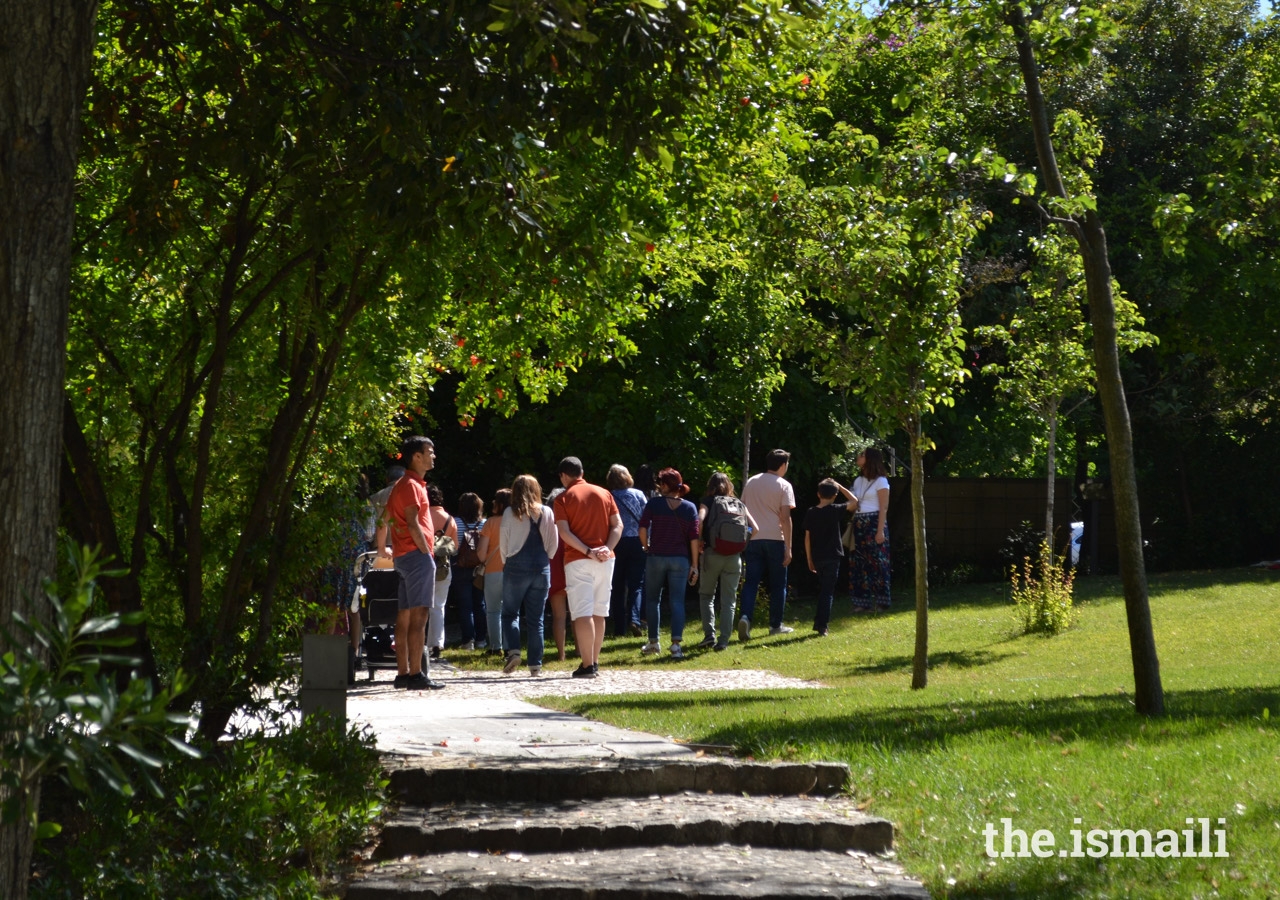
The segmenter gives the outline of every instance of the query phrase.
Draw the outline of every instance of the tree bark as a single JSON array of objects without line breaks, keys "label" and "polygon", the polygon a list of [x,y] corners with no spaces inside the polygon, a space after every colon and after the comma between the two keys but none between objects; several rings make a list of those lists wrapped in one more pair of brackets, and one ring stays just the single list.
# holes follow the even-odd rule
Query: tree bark
[{"label": "tree bark", "polygon": [[[1156,716],[1164,713],[1163,692],[1151,619],[1142,542],[1139,505],[1130,420],[1120,371],[1111,270],[1105,234],[1100,217],[1094,210],[1086,210],[1068,220],[1068,226],[1079,246],[1085,271],[1098,393],[1103,410],[1111,471],[1111,484],[1116,521],[1119,564],[1123,586],[1135,682],[1135,707],[1140,714]],[[1008,21],[1015,38],[1041,174],[1049,194],[1062,199],[1069,198],[1056,161],[1047,106],[1040,86],[1037,62],[1022,6],[1015,4],[1010,9]]]},{"label": "tree bark", "polygon": [[[62,406],[75,182],[81,111],[90,65],[97,0],[0,0],[0,385],[0,538],[0,622],[9,623],[13,612],[41,616],[43,583],[55,569]],[[0,825],[0,897],[25,899],[34,837],[28,822]]]},{"label": "tree bark", "polygon": [[915,573],[916,628],[913,664],[912,689],[921,689],[927,686],[928,680],[928,568],[927,535],[925,515],[922,423],[918,418],[909,430],[911,462],[911,501],[912,505]]},{"label": "tree bark", "polygon": [[1045,524],[1045,538],[1048,545],[1051,563],[1054,556],[1055,473],[1056,469],[1056,438],[1058,418],[1058,404],[1051,401],[1047,409],[1048,431],[1048,442],[1046,470],[1047,490]]}]

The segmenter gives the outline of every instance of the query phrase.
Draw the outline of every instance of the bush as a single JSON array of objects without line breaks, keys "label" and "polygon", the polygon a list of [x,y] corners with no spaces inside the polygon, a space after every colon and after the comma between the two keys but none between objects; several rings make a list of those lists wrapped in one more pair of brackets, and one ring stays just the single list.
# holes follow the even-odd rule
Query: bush
[{"label": "bush", "polygon": [[1024,557],[1021,572],[1016,566],[1011,569],[1011,592],[1024,633],[1038,633],[1057,634],[1070,626],[1073,620],[1073,594],[1074,572],[1069,568],[1054,564],[1049,543],[1043,540],[1039,548],[1037,561],[1034,568],[1030,557]]},{"label": "bush", "polygon": [[171,763],[160,778],[168,799],[125,798],[110,794],[64,798],[75,804],[79,815],[60,840],[42,846],[37,865],[43,874],[32,883],[32,898],[258,898],[313,898],[324,894],[325,880],[367,839],[368,829],[383,811],[385,785],[371,731],[337,728],[324,719],[311,718],[299,725],[281,718],[268,733],[211,746],[203,759]]}]

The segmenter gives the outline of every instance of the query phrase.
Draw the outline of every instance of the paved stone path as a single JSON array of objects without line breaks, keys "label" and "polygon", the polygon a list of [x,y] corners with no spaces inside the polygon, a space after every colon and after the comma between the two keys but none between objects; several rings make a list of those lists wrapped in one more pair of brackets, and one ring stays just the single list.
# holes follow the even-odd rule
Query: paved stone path
[{"label": "paved stone path", "polygon": [[518,898],[522,900],[683,900],[703,896],[744,900],[877,897],[927,900],[929,893],[892,858],[892,824],[862,812],[844,795],[849,769],[837,764],[767,764],[706,757],[694,747],[532,705],[526,698],[690,691],[746,691],[779,688],[815,689],[823,686],[758,670],[605,669],[597,679],[574,679],[564,670],[533,677],[524,669],[506,677],[496,670],[459,670],[437,665],[431,675],[448,686],[442,691],[408,692],[393,690],[388,671],[348,692],[348,718],[373,728],[401,805],[385,826],[375,859],[348,884],[346,900]]}]

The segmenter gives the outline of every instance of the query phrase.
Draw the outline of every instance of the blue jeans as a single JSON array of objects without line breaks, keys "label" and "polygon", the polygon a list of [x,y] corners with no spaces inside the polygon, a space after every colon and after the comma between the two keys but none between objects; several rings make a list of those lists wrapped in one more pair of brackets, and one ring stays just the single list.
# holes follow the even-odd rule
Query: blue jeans
[{"label": "blue jeans", "polygon": [[523,618],[528,650],[525,663],[531,667],[542,665],[544,652],[544,621],[550,581],[549,567],[536,572],[523,572],[506,569],[503,574],[501,620],[504,646],[507,654],[519,653],[520,643],[520,625]]},{"label": "blue jeans", "polygon": [[503,650],[503,637],[501,622],[501,616],[503,601],[503,593],[504,575],[502,571],[485,574],[484,595],[489,643],[489,650]]},{"label": "blue jeans", "polygon": [[460,570],[455,571],[451,588],[452,600],[459,613],[460,618],[461,638],[464,643],[472,641],[480,642],[488,639],[485,602],[483,588],[475,588],[472,578],[472,570]]},{"label": "blue jeans", "polygon": [[641,619],[643,590],[646,566],[646,554],[637,536],[621,538],[615,549],[616,562],[613,575],[610,607],[614,623],[614,635],[619,636],[625,635],[629,625],[639,625]]},{"label": "blue jeans", "polygon": [[744,552],[745,576],[741,599],[741,616],[749,621],[754,621],[756,598],[760,584],[767,576],[770,600],[770,628],[782,627],[785,607],[787,583],[787,568],[783,565],[784,541],[762,539],[750,541]]},{"label": "blue jeans", "polygon": [[815,560],[814,564],[817,571],[819,583],[819,593],[815,612],[814,631],[823,631],[828,628],[841,559],[837,557],[832,559],[822,560]]},{"label": "blue jeans", "polygon": [[682,641],[685,622],[685,596],[691,564],[688,558],[669,556],[649,556],[646,564],[644,589],[646,601],[646,614],[649,642],[658,642],[660,619],[659,602],[663,585],[667,586],[671,610],[671,639],[673,643]]}]

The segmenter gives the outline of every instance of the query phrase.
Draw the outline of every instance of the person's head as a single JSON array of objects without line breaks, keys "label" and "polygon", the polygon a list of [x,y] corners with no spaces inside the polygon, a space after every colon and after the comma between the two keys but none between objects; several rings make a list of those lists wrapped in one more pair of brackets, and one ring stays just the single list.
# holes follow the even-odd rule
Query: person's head
[{"label": "person's head", "polygon": [[511,499],[510,508],[518,518],[529,518],[537,512],[542,502],[541,486],[537,479],[530,475],[519,475],[514,480],[510,491]]},{"label": "person's head", "polygon": [[555,487],[547,494],[546,501],[547,505],[551,503],[565,491],[565,487]]},{"label": "person's head", "polygon": [[871,479],[883,476],[888,476],[888,470],[885,464],[882,451],[874,447],[870,447],[861,452],[856,460],[862,476]]},{"label": "person's head", "polygon": [[402,465],[396,464],[388,467],[387,472],[387,485],[396,484],[405,474],[407,469]]},{"label": "person's head", "polygon": [[512,491],[508,488],[504,488],[497,491],[492,502],[491,511],[492,516],[501,516],[511,504]]},{"label": "person's head", "polygon": [[837,483],[832,478],[828,478],[821,481],[818,486],[818,496],[822,499],[830,500],[835,498],[839,492]]},{"label": "person's head", "polygon": [[655,487],[652,469],[648,464],[642,464],[637,470],[633,486],[642,493],[648,496],[654,491]]},{"label": "person's head", "polygon": [[567,487],[574,482],[582,478],[584,470],[581,461],[577,457],[569,456],[562,459],[558,467],[558,475],[563,486]]},{"label": "person's head", "polygon": [[626,467],[620,464],[614,464],[609,468],[606,478],[606,487],[610,490],[619,490],[630,488],[634,485],[634,480]]},{"label": "person's head", "polygon": [[790,455],[787,451],[780,449],[775,449],[770,451],[766,458],[765,466],[767,471],[781,476],[785,475],[786,470],[789,464]]},{"label": "person's head", "polygon": [[657,488],[664,497],[684,497],[689,491],[688,485],[683,483],[682,475],[672,467],[661,469],[657,478]]},{"label": "person's head", "polygon": [[735,496],[734,486],[732,481],[726,473],[720,472],[715,472],[709,479],[706,486],[706,494],[709,496],[727,496],[731,497]]},{"label": "person's head", "polygon": [[427,489],[430,506],[443,509],[445,505],[443,492],[438,485],[432,484],[428,484]]},{"label": "person's head", "polygon": [[483,516],[483,504],[481,498],[473,492],[468,492],[461,495],[458,499],[458,514],[467,524],[476,522]]},{"label": "person's head", "polygon": [[400,457],[402,464],[407,468],[422,476],[434,466],[435,457],[434,444],[429,438],[418,435],[405,438],[402,442]]}]

